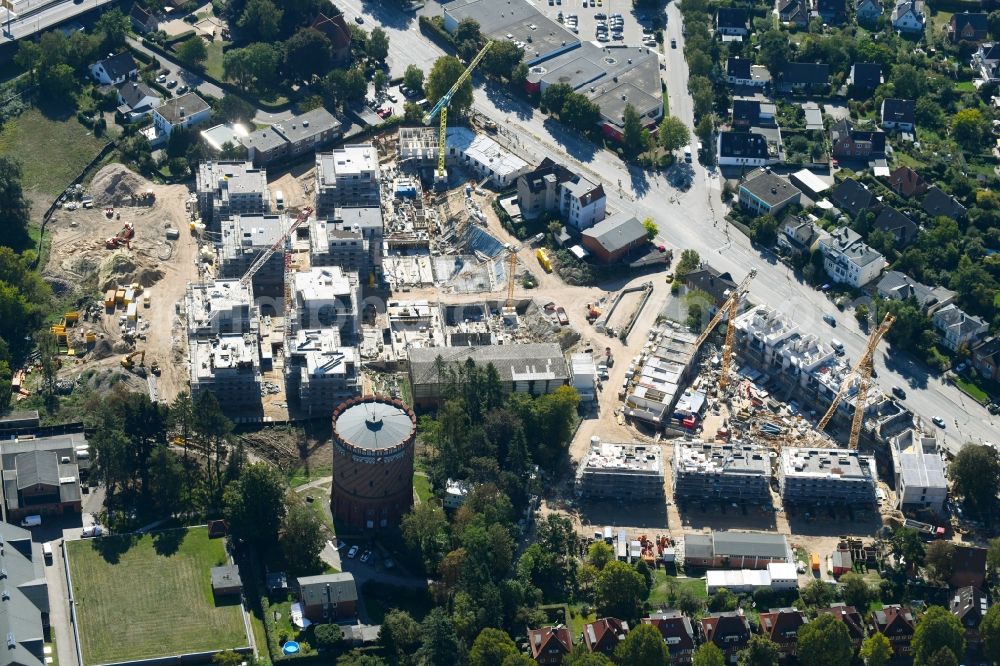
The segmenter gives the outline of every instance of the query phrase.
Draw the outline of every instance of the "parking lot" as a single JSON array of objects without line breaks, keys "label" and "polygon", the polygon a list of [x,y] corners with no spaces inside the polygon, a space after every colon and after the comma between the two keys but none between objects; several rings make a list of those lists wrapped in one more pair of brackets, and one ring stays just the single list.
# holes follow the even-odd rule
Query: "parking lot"
[{"label": "parking lot", "polygon": [[[650,20],[641,21],[633,11],[631,2],[620,0],[596,0],[596,6],[591,6],[591,0],[550,0],[536,0],[536,6],[543,14],[558,21],[559,13],[563,13],[563,23],[567,28],[571,27],[570,16],[576,16],[577,20],[576,31],[581,40],[598,42],[596,29],[599,22],[598,15],[604,15],[603,23],[608,24],[607,39],[603,44],[621,44],[635,46],[642,44],[644,30],[652,25]],[[621,14],[621,31],[622,39],[613,39],[609,17],[614,14]]]}]

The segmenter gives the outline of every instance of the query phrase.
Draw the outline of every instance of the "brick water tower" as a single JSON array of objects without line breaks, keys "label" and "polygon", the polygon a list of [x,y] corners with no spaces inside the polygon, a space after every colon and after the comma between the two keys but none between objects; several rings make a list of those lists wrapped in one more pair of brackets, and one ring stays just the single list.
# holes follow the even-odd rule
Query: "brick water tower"
[{"label": "brick water tower", "polygon": [[335,409],[333,415],[333,481],[331,491],[331,507],[334,518],[352,526],[365,529],[379,529],[398,525],[402,516],[411,508],[413,500],[414,445],[416,430],[415,414],[400,400],[379,396],[367,396],[349,399]]}]

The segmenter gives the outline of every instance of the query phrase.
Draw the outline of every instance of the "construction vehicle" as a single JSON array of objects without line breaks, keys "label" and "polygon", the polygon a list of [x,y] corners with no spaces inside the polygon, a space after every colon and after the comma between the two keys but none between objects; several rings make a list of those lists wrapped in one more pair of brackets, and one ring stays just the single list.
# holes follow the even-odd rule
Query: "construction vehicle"
[{"label": "construction vehicle", "polygon": [[134,226],[130,223],[126,222],[123,228],[114,236],[107,239],[106,238],[105,245],[107,249],[115,249],[121,246],[124,246],[130,249],[130,242],[134,235]]},{"label": "construction vehicle", "polygon": [[740,302],[747,293],[750,282],[755,278],[757,273],[754,268],[747,276],[728,296],[706,328],[695,342],[695,350],[698,350],[723,317],[728,317],[725,344],[723,348],[723,355],[719,383],[720,394],[724,393],[729,381],[735,327],[734,324]]},{"label": "construction vehicle", "polygon": [[246,287],[250,285],[253,277],[266,263],[294,232],[308,220],[313,211],[312,207],[305,207],[297,214],[296,218],[285,233],[268,248],[261,253],[248,269],[246,273],[241,277],[240,282],[241,287]]},{"label": "construction vehicle", "polygon": [[444,190],[447,185],[447,173],[445,168],[447,117],[448,107],[453,96],[468,79],[492,46],[492,41],[488,41],[476,55],[448,91],[423,118],[423,123],[428,126],[436,117],[440,116],[438,144],[438,161],[434,176],[435,189]]},{"label": "construction vehicle", "polygon": [[891,313],[887,313],[879,327],[871,332],[864,352],[852,371],[844,378],[828,410],[817,425],[817,431],[822,432],[829,423],[843,398],[854,381],[858,380],[858,388],[848,445],[850,449],[857,449],[873,369],[872,360],[876,348],[896,320],[895,316]]},{"label": "construction vehicle", "polygon": [[153,360],[150,366],[150,370],[154,375],[158,376],[162,373],[158,361]]},{"label": "construction vehicle", "polygon": [[552,273],[553,267],[552,269],[551,261],[547,253],[544,248],[538,248],[536,251],[536,257],[539,263],[545,271],[547,273]]},{"label": "construction vehicle", "polygon": [[[144,362],[145,350],[136,350],[122,357],[121,362],[121,366],[127,370],[133,371],[136,366],[140,367],[140,368],[144,366]],[[136,356],[139,356],[139,360],[137,364],[134,360]]]}]

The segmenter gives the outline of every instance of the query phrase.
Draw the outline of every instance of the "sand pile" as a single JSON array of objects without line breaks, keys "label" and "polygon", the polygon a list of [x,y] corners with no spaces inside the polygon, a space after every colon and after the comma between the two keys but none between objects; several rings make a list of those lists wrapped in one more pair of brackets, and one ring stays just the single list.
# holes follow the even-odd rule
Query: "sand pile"
[{"label": "sand pile", "polygon": [[144,287],[150,287],[164,277],[164,271],[138,265],[134,256],[126,250],[119,249],[115,251],[102,261],[98,269],[98,288],[103,291],[125,284],[131,284],[137,282]]},{"label": "sand pile", "polygon": [[102,207],[122,203],[130,200],[131,195],[144,193],[150,186],[150,182],[120,164],[115,163],[102,168],[95,176],[91,182],[90,187],[95,204]]}]

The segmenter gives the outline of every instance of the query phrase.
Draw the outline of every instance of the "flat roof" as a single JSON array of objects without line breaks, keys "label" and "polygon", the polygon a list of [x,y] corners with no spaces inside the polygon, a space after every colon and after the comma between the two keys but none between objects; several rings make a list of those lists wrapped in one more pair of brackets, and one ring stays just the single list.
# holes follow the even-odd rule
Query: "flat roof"
[{"label": "flat roof", "polygon": [[240,123],[226,124],[217,125],[200,132],[202,139],[212,148],[219,152],[226,143],[236,146],[240,145],[243,139],[249,136],[249,130],[247,126]]},{"label": "flat roof", "polygon": [[708,474],[750,476],[770,476],[770,466],[768,450],[764,447],[747,443],[737,443],[727,444],[696,441],[687,442],[678,440],[674,445],[674,465],[679,474]]},{"label": "flat roof", "polygon": [[372,144],[350,144],[335,149],[331,152],[316,153],[317,175],[321,186],[335,183],[336,179],[358,175],[376,173],[378,169],[378,159],[376,150]]},{"label": "flat roof", "polygon": [[781,470],[786,478],[818,478],[837,479],[845,481],[862,481],[874,483],[875,477],[873,470],[874,462],[872,458],[855,450],[844,449],[784,447],[781,453]]},{"label": "flat roof", "polygon": [[813,193],[817,194],[826,190],[830,187],[823,179],[807,169],[802,169],[790,175],[796,179]]},{"label": "flat roof", "polygon": [[486,165],[500,177],[508,177],[526,170],[530,166],[527,162],[492,139],[484,134],[479,134],[465,127],[447,127],[447,146],[461,152],[479,164]]},{"label": "flat roof", "polygon": [[589,452],[580,465],[582,473],[606,471],[615,471],[653,474],[659,476],[663,475],[662,451],[658,445],[601,442],[592,446]]},{"label": "flat roof", "polygon": [[414,383],[437,383],[441,381],[437,374],[437,359],[440,355],[445,364],[463,363],[470,358],[477,364],[484,365],[491,363],[495,366],[503,381],[511,381],[535,379],[568,379],[567,363],[558,343],[532,343],[527,344],[493,345],[471,347],[429,348],[412,348],[408,350],[410,370]]},{"label": "flat roof", "polygon": [[557,22],[543,15],[536,7],[522,0],[509,0],[497,2],[496,0],[472,0],[463,5],[457,2],[447,5],[444,12],[458,22],[465,18],[472,18],[478,22],[482,33],[496,40],[507,40],[523,45],[526,63],[544,58],[562,49],[577,47],[581,43],[580,39]]}]

